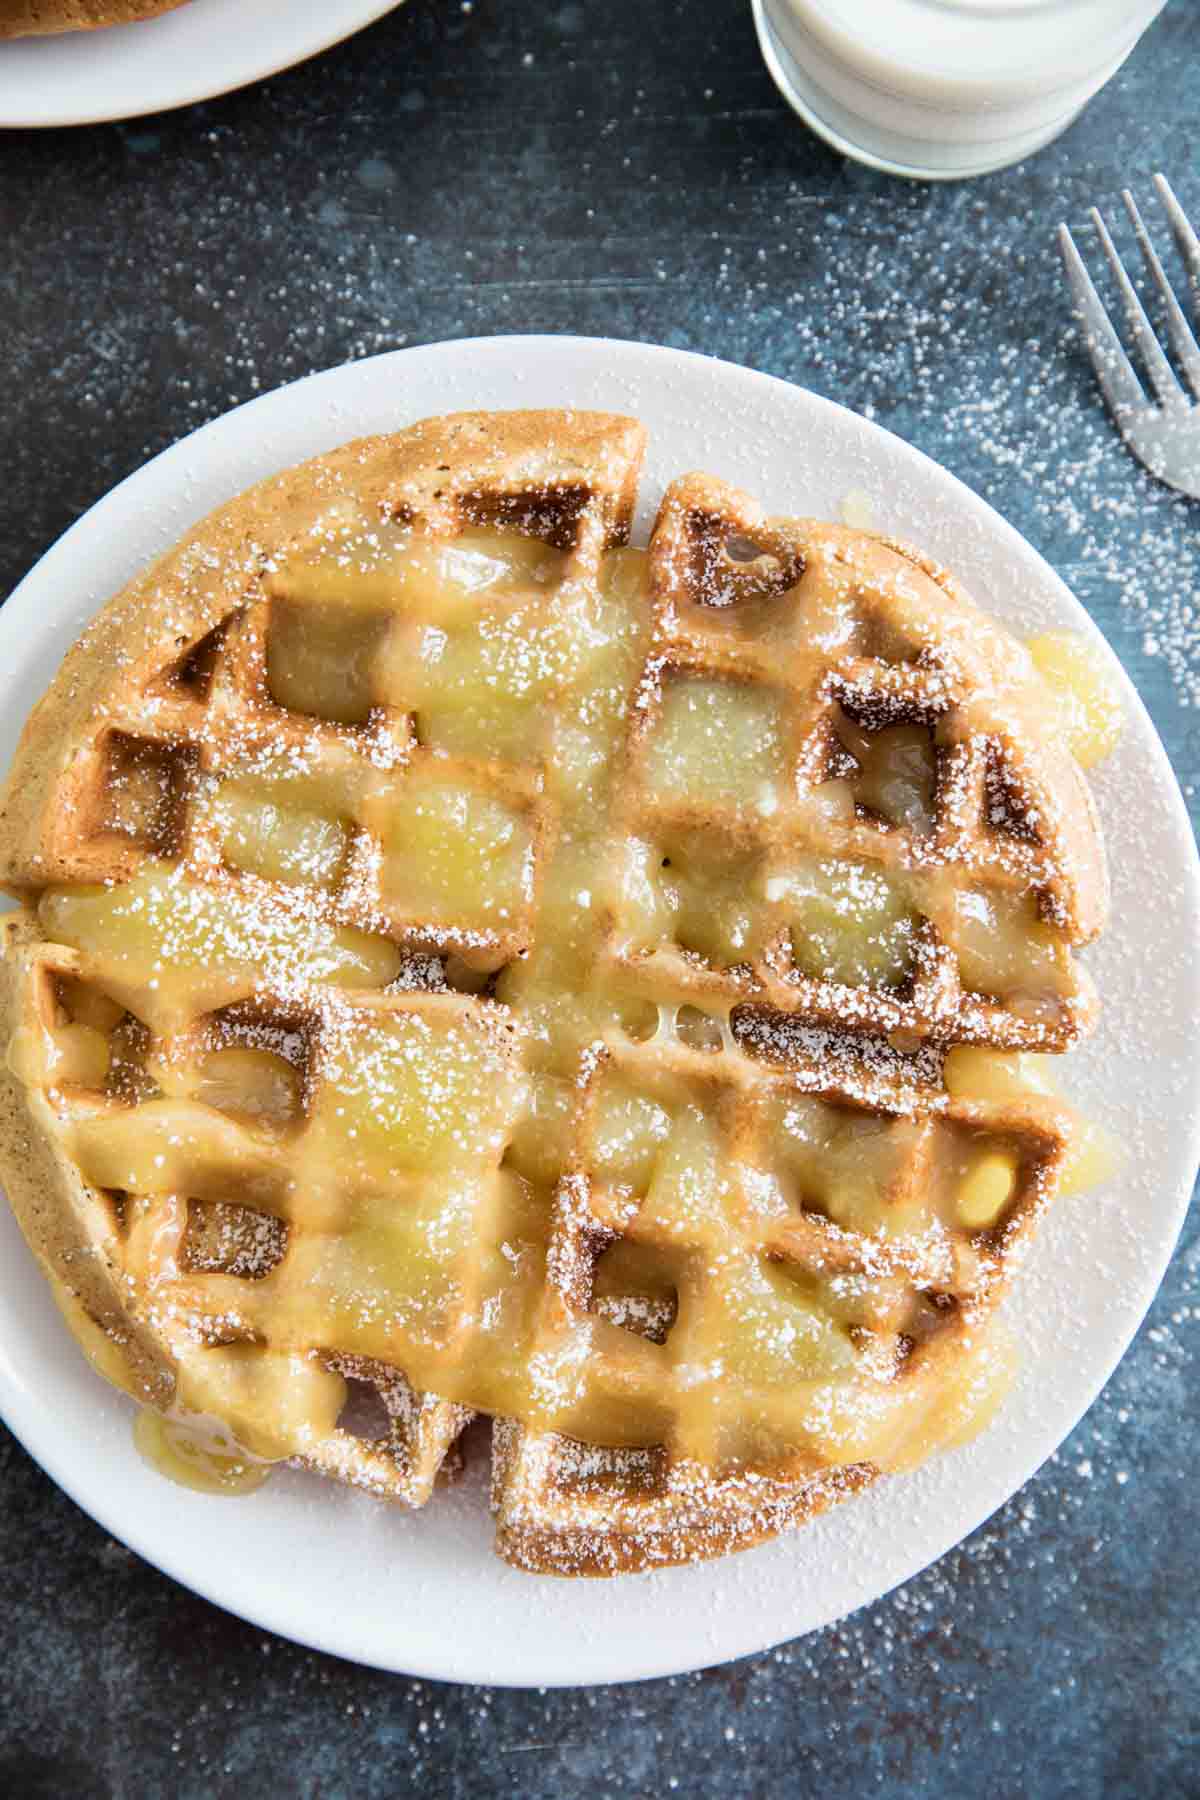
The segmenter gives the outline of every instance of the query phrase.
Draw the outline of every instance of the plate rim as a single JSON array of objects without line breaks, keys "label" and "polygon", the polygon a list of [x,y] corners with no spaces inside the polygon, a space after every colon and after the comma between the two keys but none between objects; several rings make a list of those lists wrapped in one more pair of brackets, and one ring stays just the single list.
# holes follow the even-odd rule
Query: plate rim
[{"label": "plate rim", "polygon": [[[157,469],[175,495],[187,488],[187,460],[235,431],[230,421],[311,400],[324,388],[331,394],[353,372],[385,365],[400,373],[406,360],[501,355],[506,359],[577,352],[582,355],[667,361],[679,368],[780,391],[779,404],[812,406],[818,413],[887,441],[888,456],[915,460],[935,483],[949,483],[989,533],[1022,561],[1032,559],[1040,574],[1119,673],[1125,702],[1140,718],[1142,745],[1154,762],[1156,785],[1173,833],[1187,849],[1174,873],[1183,881],[1185,911],[1200,921],[1200,862],[1180,788],[1158,733],[1130,678],[1090,616],[1048,562],[1001,514],[945,467],[888,429],[796,383],[701,353],[629,340],[556,333],[466,338],[405,348],[320,370],[235,407],[180,439],[109,489],[46,550],[0,609],[0,668],[9,641],[37,611],[39,585],[55,576],[54,564],[69,560],[74,541],[103,525]],[[343,1632],[298,1622],[286,1601],[257,1595],[249,1606],[227,1593],[228,1576],[187,1567],[187,1558],[154,1542],[153,1520],[123,1518],[113,1496],[87,1496],[86,1469],[73,1465],[68,1446],[45,1442],[34,1407],[26,1408],[6,1369],[0,1328],[0,1415],[34,1460],[96,1523],[158,1569],[225,1611],[312,1649],[392,1672],[499,1686],[566,1686],[651,1679],[763,1651],[797,1633],[743,1631],[714,1654],[680,1660],[677,1654],[638,1657],[621,1644],[628,1665],[604,1650],[588,1655],[583,1673],[550,1668],[507,1675],[451,1641],[437,1657],[383,1654],[356,1647]],[[979,1527],[1029,1479],[1085,1415],[1126,1352],[1159,1288],[1179,1238],[1192,1190],[1181,1178],[1164,1230],[1169,1239],[1162,1256],[1136,1283],[1131,1311],[1070,1401],[1071,1424],[1007,1459],[1004,1494],[988,1494],[981,1510],[973,1504],[970,1521],[933,1534],[908,1572],[796,1629],[803,1634],[859,1609],[916,1576]],[[1200,1160],[1200,1064],[1191,1069],[1183,1160],[1193,1171]],[[272,434],[268,428],[254,454],[260,477],[280,465],[271,459]],[[310,419],[340,415],[336,403],[331,410],[310,403],[302,409]],[[72,599],[67,582],[51,617],[61,619]],[[231,471],[230,497],[248,484]],[[702,1567],[713,1572],[756,1552]],[[187,530],[172,517],[170,543]],[[397,430],[408,415],[399,398]],[[75,600],[84,584],[76,577]],[[653,1581],[661,1576],[621,1578]]]}]

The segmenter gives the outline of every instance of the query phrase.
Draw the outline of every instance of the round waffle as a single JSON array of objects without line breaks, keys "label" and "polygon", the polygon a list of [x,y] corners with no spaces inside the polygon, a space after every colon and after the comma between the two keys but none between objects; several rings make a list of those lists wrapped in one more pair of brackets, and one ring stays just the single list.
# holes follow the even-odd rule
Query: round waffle
[{"label": "round waffle", "polygon": [[99,615],[30,719],[0,805],[0,877],[20,900],[0,970],[9,1069],[0,1087],[0,1168],[22,1227],[103,1371],[165,1414],[215,1421],[249,1465],[286,1458],[420,1505],[473,1412],[490,1414],[500,1551],[526,1568],[592,1574],[719,1553],[754,1541],[976,1429],[1001,1397],[1009,1367],[993,1323],[1006,1278],[1069,1153],[1070,1113],[1018,1079],[1022,1054],[1065,1050],[1091,1021],[1095,999],[1071,952],[1102,926],[1106,883],[1090,797],[1028,654],[920,556],[859,531],[764,516],[749,498],[699,474],[672,484],[645,553],[626,548],[643,443],[636,421],[589,413],[465,414],[352,445],[274,479],[221,510]]}]

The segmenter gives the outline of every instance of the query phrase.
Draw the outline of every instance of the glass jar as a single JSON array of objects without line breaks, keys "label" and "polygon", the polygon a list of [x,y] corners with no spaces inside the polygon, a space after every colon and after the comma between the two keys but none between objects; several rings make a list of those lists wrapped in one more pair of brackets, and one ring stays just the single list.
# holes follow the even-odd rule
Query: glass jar
[{"label": "glass jar", "polygon": [[752,0],[760,44],[776,84],[797,113],[832,146],[861,162],[894,173],[931,180],[977,175],[1021,160],[1059,135],[1120,66],[1166,0]]}]

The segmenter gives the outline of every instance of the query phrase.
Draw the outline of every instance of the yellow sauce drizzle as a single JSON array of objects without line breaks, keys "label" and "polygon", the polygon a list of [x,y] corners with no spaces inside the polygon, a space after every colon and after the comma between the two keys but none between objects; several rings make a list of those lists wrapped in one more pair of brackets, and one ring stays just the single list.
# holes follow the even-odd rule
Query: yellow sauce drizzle
[{"label": "yellow sauce drizzle", "polygon": [[1083,768],[1090,769],[1114,751],[1124,726],[1124,714],[1118,681],[1108,658],[1080,633],[1070,630],[1040,634],[1029,641],[1027,648],[1053,698],[1068,745]]},{"label": "yellow sauce drizzle", "polygon": [[218,1422],[200,1417],[168,1417],[146,1406],[138,1411],[133,1424],[133,1440],[141,1456],[158,1473],[179,1485],[207,1494],[244,1495],[257,1491],[270,1475],[270,1464],[248,1456]]},{"label": "yellow sauce drizzle", "polygon": [[[894,1204],[895,1173],[913,1153],[910,1121],[863,1119],[797,1095],[777,1122],[780,1167],[732,1166],[712,1107],[670,1077],[631,1093],[606,1073],[597,1084],[590,1150],[608,1201],[652,1241],[627,1240],[639,1293],[551,1327],[547,1267],[555,1175],[565,1166],[582,1052],[629,1022],[636,999],[594,966],[599,922],[620,915],[648,951],[681,931],[719,961],[740,958],[762,929],[745,904],[787,927],[814,974],[888,986],[904,979],[913,949],[910,895],[856,864],[791,863],[755,889],[742,852],[692,871],[685,854],[613,837],[614,771],[647,632],[644,553],[616,551],[596,580],[552,603],[563,560],[540,545],[481,533],[444,547],[390,535],[357,582],[347,547],[273,577],[271,691],[297,710],[354,727],[381,706],[417,712],[423,747],[445,763],[381,783],[347,776],[335,794],[312,779],[293,800],[271,771],[222,784],[209,804],[222,854],[248,878],[260,873],[314,898],[286,905],[251,886],[228,892],[153,858],[123,885],[46,892],[40,910],[47,935],[80,951],[88,977],[162,1036],[186,1029],[200,1011],[246,999],[263,980],[305,998],[310,982],[324,986],[322,1065],[309,1115],[299,1117],[299,1079],[247,1049],[164,1057],[152,1098],[76,1119],[70,1147],[88,1181],[137,1196],[136,1243],[200,1314],[223,1309],[245,1341],[208,1348],[181,1332],[177,1416],[140,1413],[134,1438],[155,1468],[203,1492],[252,1492],[274,1461],[303,1454],[335,1431],[347,1389],[311,1349],[314,1344],[403,1368],[415,1388],[607,1446],[661,1443],[712,1467],[752,1461],[764,1443],[821,1464],[864,1459],[900,1469],[983,1428],[1012,1382],[1016,1362],[1000,1331],[982,1328],[937,1389],[864,1371],[855,1347],[865,1336],[898,1343],[914,1301],[911,1281],[838,1282],[734,1241],[729,1221],[752,1204],[783,1229],[803,1199],[844,1229],[918,1242],[993,1226],[1013,1194],[1013,1165],[989,1150],[968,1165],[958,1192],[931,1182]],[[521,1022],[520,1043],[473,1001],[445,992],[390,1012],[356,1008],[342,988],[379,993],[402,961],[390,938],[343,925],[328,905],[358,828],[373,832],[389,901],[434,924],[469,896],[472,925],[503,929],[531,905],[528,794],[487,791],[468,760],[499,754],[532,765],[555,826],[536,889],[538,928],[527,954],[506,962],[496,992]],[[660,803],[731,794],[763,818],[792,803],[780,703],[717,678],[671,677],[644,772]],[[1027,911],[972,895],[956,932],[965,971],[981,993],[1065,984],[1067,949]],[[1121,720],[1111,680],[1083,641],[1052,633],[1029,646],[1085,765],[1112,748]],[[288,1255],[253,1279],[185,1269],[188,1203],[234,1201],[288,1227]],[[931,782],[921,735],[901,728],[860,749],[874,810],[912,826],[927,815]],[[108,1077],[103,1034],[76,1018],[44,1044],[16,1041],[9,1061],[22,1079],[45,1083],[58,1065],[99,1088]],[[945,1065],[949,1092],[1000,1099],[1052,1092],[1038,1058],[956,1049]],[[1064,1177],[1066,1192],[1090,1185],[1108,1168],[1102,1135],[1085,1128]],[[618,1310],[635,1302],[676,1314],[668,1343],[621,1328]],[[729,1042],[723,1015],[706,1026],[718,1049]],[[76,1311],[67,1320],[108,1374]],[[660,1007],[660,1031],[680,1030],[674,1005]],[[853,813],[849,788],[829,800]]]}]

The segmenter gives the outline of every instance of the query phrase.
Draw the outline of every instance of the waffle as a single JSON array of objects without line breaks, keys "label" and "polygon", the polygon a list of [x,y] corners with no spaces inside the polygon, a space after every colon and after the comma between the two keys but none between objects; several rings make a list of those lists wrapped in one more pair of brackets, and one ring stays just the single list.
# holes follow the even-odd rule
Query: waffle
[{"label": "waffle", "polygon": [[0,39],[36,35],[51,35],[125,24],[157,16],[184,4],[187,0],[0,0]]},{"label": "waffle", "polygon": [[211,1425],[251,1471],[283,1459],[413,1505],[427,1501],[473,1414],[489,1415],[499,1553],[533,1571],[600,1575],[711,1556],[758,1541],[980,1429],[1012,1374],[996,1311],[1010,1273],[1074,1151],[1074,1115],[1021,1072],[1088,1029],[1097,1003],[1073,950],[1102,928],[1106,879],[1090,796],[1029,656],[933,565],[901,546],[829,524],[765,518],[750,498],[702,474],[671,485],[645,552],[627,548],[644,438],[636,421],[589,413],[460,414],[348,446],[263,484],[216,514],[98,615],[30,719],[0,803],[0,878],[22,905],[4,924],[0,1022],[11,1043],[0,1093],[0,1167],[13,1208],[74,1329],[102,1372],[170,1420]]}]

